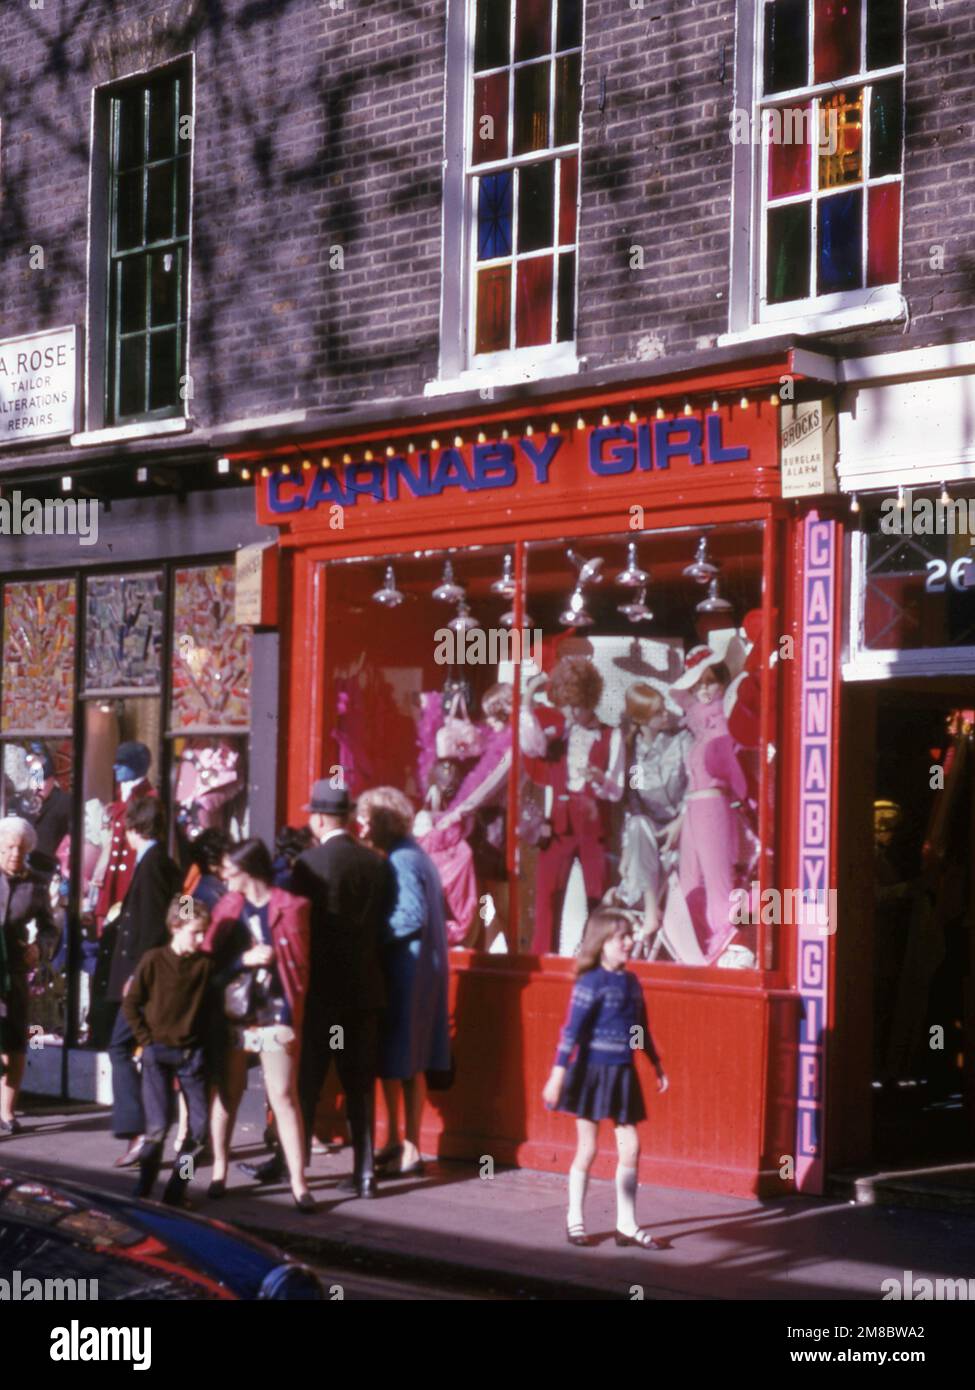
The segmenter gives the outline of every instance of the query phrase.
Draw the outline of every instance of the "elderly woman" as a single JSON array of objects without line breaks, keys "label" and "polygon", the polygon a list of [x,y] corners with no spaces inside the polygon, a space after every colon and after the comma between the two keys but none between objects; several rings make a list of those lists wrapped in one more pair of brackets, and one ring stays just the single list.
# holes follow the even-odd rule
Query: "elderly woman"
[{"label": "elderly woman", "polygon": [[40,960],[38,946],[29,942],[28,927],[33,921],[39,937],[53,939],[56,930],[51,914],[49,895],[44,882],[27,869],[27,856],[36,844],[36,832],[27,820],[12,816],[0,819],[0,1005],[0,1061],[2,1068],[0,1079],[0,1134],[15,1134],[21,1129],[15,1117],[15,1107],[24,1072],[28,1039],[28,974]]},{"label": "elderly woman", "polygon": [[[362,838],[387,857],[395,878],[395,895],[385,931],[384,966],[387,989],[387,1008],[381,1037],[379,1074],[382,1079],[388,1115],[387,1145],[375,1160],[389,1175],[408,1176],[421,1174],[420,1132],[427,1071],[446,1071],[451,1066],[447,1007],[448,947],[443,889],[434,863],[410,835],[415,811],[405,795],[391,786],[366,791],[358,800],[356,813]],[[399,1090],[404,1095],[405,1139],[399,1142]]]}]

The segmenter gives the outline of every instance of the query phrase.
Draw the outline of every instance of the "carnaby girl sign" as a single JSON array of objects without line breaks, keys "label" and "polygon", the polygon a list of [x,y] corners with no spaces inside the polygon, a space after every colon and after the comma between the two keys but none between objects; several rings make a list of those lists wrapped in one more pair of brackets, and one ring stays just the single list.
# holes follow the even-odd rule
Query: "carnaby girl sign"
[{"label": "carnaby girl sign", "polygon": [[612,487],[614,478],[623,484],[664,478],[680,471],[699,475],[753,468],[756,460],[778,461],[775,408],[766,403],[743,408],[736,406],[668,419],[631,419],[626,423],[607,422],[596,427],[537,430],[495,438],[484,436],[477,442],[426,441],[414,447],[400,442],[384,450],[380,441],[340,464],[343,445],[338,446],[326,467],[315,454],[314,466],[304,470],[290,466],[286,475],[274,468],[259,490],[258,517],[263,524],[322,525],[314,515],[322,509],[367,506],[424,507],[440,499],[454,509],[481,508],[492,493],[507,501],[535,496],[539,501]]}]

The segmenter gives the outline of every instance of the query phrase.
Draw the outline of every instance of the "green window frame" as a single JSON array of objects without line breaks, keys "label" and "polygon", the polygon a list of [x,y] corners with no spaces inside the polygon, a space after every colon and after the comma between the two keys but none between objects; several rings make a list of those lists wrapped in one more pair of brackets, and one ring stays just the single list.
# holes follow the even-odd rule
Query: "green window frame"
[{"label": "green window frame", "polygon": [[117,88],[110,96],[108,327],[107,422],[117,424],[183,415],[186,348],[192,126],[190,69],[181,67]]}]

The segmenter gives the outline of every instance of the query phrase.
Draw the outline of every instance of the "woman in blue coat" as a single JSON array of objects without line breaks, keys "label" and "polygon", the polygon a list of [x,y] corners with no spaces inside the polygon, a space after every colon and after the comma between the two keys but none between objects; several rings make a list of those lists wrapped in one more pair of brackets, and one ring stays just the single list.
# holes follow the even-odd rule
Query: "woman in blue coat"
[{"label": "woman in blue coat", "polygon": [[[425,1072],[449,1070],[450,1054],[448,1019],[448,944],[444,896],[439,874],[431,859],[411,837],[414,809],[405,795],[393,787],[381,787],[366,792],[358,799],[357,814],[361,837],[388,857],[395,879],[395,900],[391,903],[385,931],[384,962],[387,992],[387,1005],[380,1042],[379,1074],[382,1079],[388,1114],[388,1141],[376,1158],[377,1168],[402,1177],[421,1174],[420,1130],[426,1091]],[[399,1090],[404,1096],[405,1138],[399,1141]]]}]

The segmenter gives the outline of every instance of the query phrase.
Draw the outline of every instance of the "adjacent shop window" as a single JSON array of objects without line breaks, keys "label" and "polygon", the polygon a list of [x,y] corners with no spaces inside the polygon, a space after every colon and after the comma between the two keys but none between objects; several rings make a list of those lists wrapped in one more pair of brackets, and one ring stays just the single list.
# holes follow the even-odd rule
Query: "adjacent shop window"
[{"label": "adjacent shop window", "polygon": [[893,669],[925,671],[968,671],[975,648],[975,562],[970,545],[975,529],[975,500],[962,496],[950,497],[906,492],[900,499],[890,496],[863,510],[860,529],[851,536],[852,605],[849,650],[851,673],[876,674]]},{"label": "adjacent shop window", "polygon": [[329,666],[326,694],[330,748],[323,772],[342,779],[354,797],[370,786],[393,783],[410,796],[417,812],[414,833],[438,866],[444,884],[452,945],[500,951],[572,955],[592,906],[604,900],[628,911],[646,957],[661,962],[746,968],[771,961],[774,941],[761,941],[755,897],[767,760],[760,755],[762,527],[752,524],[530,543],[523,549],[523,607],[516,610],[515,551],[483,548],[330,564],[327,581]]},{"label": "adjacent shop window", "polygon": [[490,364],[499,354],[522,349],[540,350],[575,340],[583,0],[474,0],[471,6],[472,37],[468,111],[466,197],[470,220],[468,291],[469,357],[471,365]]},{"label": "adjacent shop window", "polygon": [[113,91],[109,99],[109,187],[106,423],[120,423],[179,415],[184,412],[186,360],[186,325],[190,202],[191,99],[188,67],[180,66]]},{"label": "adjacent shop window", "polygon": [[758,225],[753,229],[751,255],[756,319],[777,320],[877,303],[879,290],[896,291],[900,281],[904,148],[904,0],[760,0],[757,17],[757,58],[751,132]]}]

